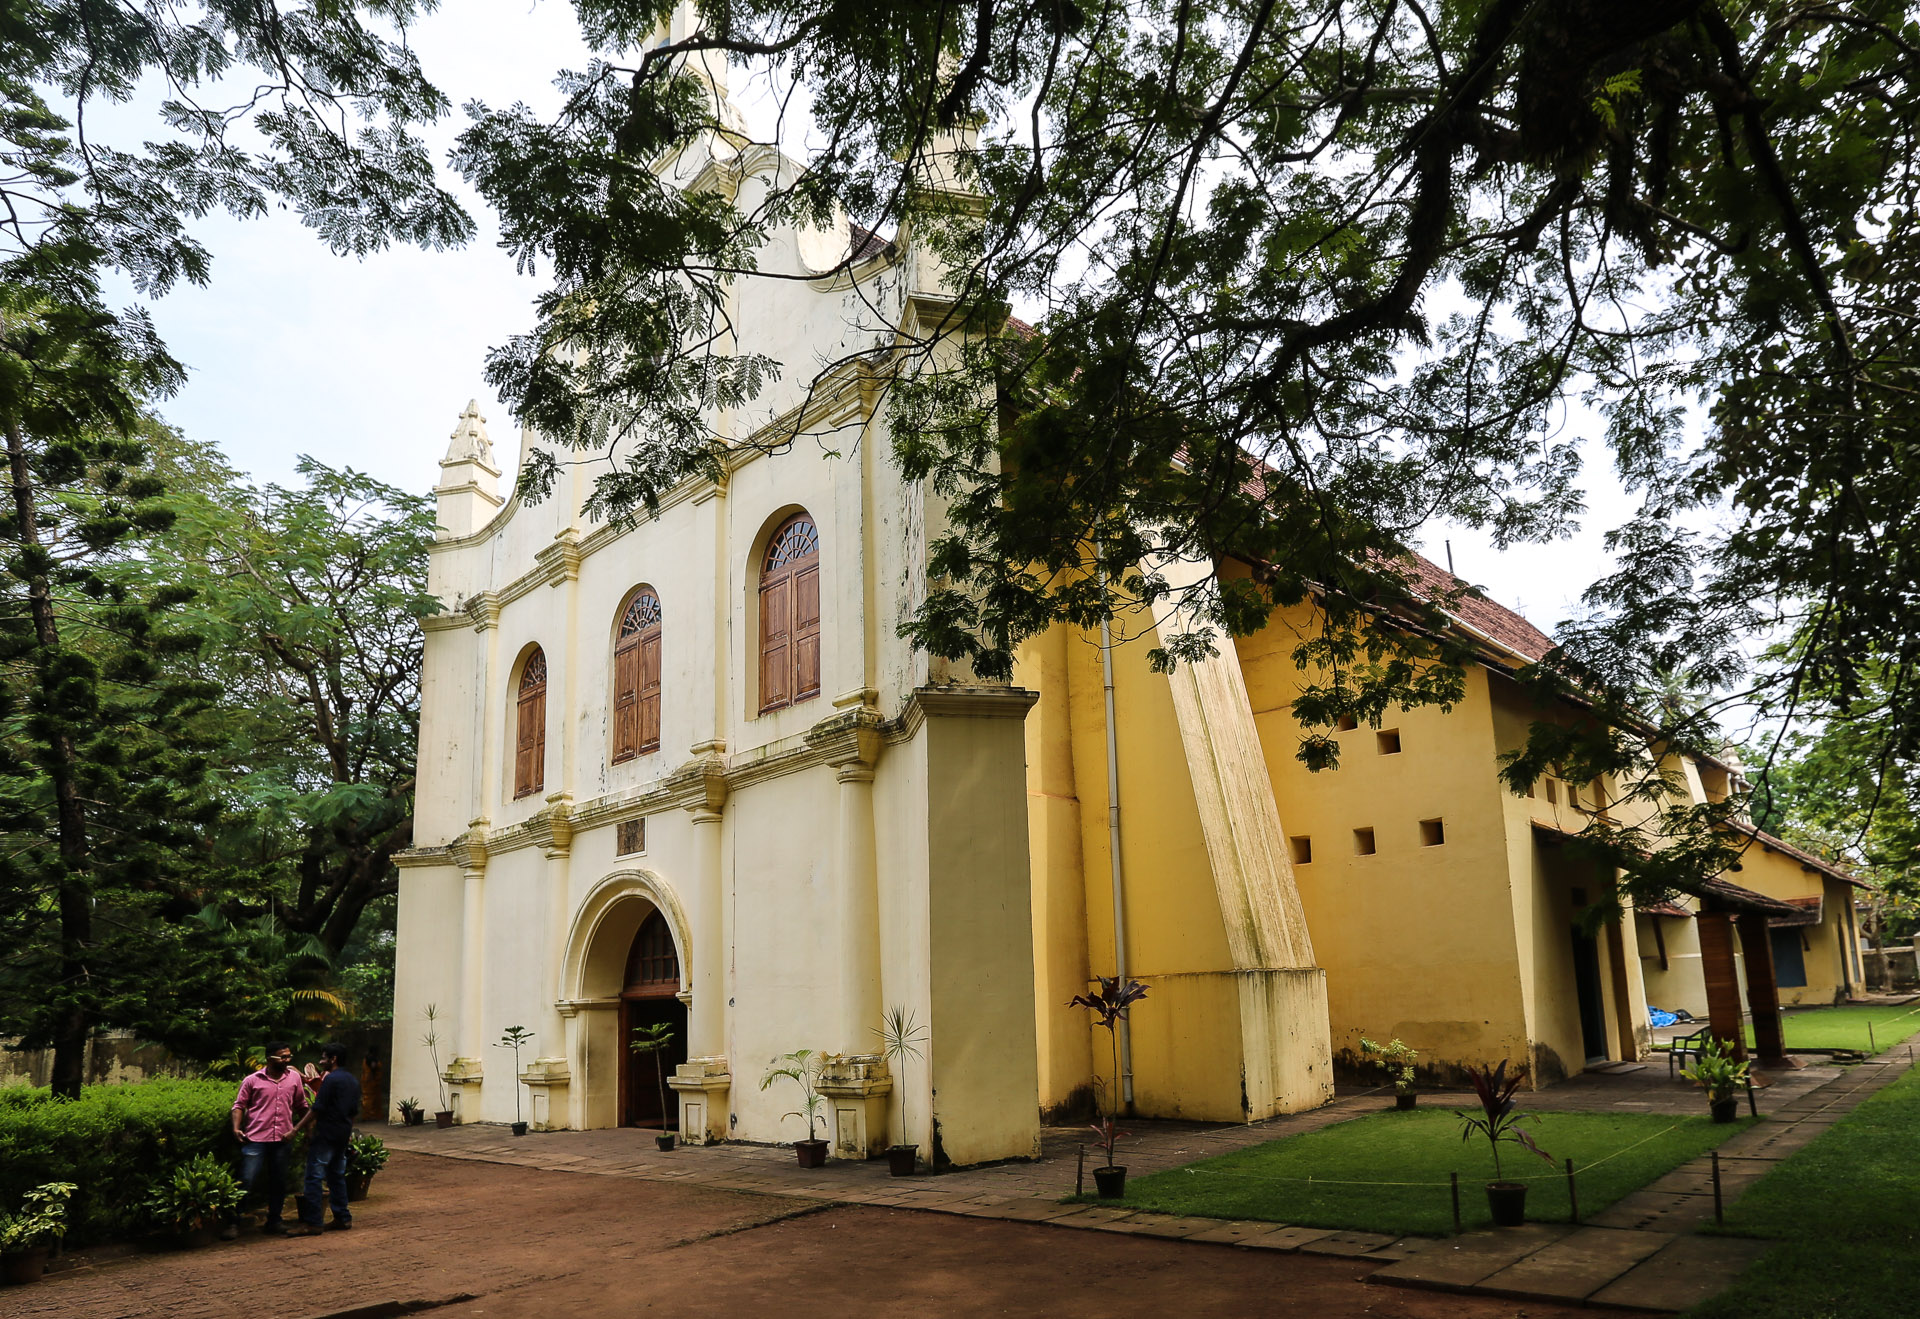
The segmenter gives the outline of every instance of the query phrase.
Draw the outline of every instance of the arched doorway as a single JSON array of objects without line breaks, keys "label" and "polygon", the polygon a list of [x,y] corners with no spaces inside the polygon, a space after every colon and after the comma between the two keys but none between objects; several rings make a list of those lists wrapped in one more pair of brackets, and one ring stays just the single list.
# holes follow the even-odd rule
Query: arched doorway
[{"label": "arched doorway", "polygon": [[[620,1123],[625,1126],[676,1128],[678,1123],[671,1090],[667,1092],[665,1112],[662,1108],[662,1082],[687,1056],[688,1007],[679,999],[680,970],[671,927],[657,907],[640,924],[628,952],[620,999],[620,1042],[626,1058],[621,1068]],[[647,1027],[665,1022],[672,1032],[671,1043],[662,1052],[634,1053],[628,1046],[636,1027]]]}]

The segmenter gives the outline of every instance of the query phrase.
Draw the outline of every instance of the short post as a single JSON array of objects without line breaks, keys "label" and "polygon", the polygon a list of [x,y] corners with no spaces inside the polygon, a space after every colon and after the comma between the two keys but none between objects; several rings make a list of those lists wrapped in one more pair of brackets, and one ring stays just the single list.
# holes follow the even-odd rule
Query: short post
[{"label": "short post", "polygon": [[1875,1038],[1872,1021],[1870,1020],[1866,1023],[1869,1037],[1870,1047],[1869,1054],[1877,1053],[1877,1045],[1875,1042]]},{"label": "short post", "polygon": [[1715,1221],[1717,1225],[1724,1222],[1723,1200],[1720,1170],[1720,1157],[1717,1149],[1711,1152],[1711,1167]]},{"label": "short post", "polygon": [[1084,1179],[1086,1147],[1084,1141],[1078,1146],[1078,1158],[1077,1163],[1075,1196],[1084,1194]]},{"label": "short post", "polygon": [[1453,1226],[1456,1233],[1462,1232],[1462,1226],[1459,1187],[1459,1176],[1457,1171],[1450,1173],[1450,1180]]},{"label": "short post", "polygon": [[1569,1156],[1565,1161],[1565,1170],[1571,1210],[1571,1222],[1577,1226],[1580,1222],[1580,1217],[1573,1161]]},{"label": "short post", "polygon": [[1746,1081],[1746,1088],[1750,1109],[1750,1115],[1757,1118],[1758,1114],[1757,1105],[1757,1095],[1750,1074]]}]

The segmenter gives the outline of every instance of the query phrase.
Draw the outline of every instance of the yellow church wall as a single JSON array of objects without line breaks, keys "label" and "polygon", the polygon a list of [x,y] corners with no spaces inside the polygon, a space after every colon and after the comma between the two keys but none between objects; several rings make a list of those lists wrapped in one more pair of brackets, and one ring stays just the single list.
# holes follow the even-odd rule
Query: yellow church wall
[{"label": "yellow church wall", "polygon": [[1821,922],[1814,926],[1787,927],[1802,943],[1802,958],[1808,983],[1800,987],[1780,986],[1778,992],[1781,1006],[1831,1005],[1840,997],[1843,980],[1843,929],[1852,888],[1807,867],[1794,858],[1774,850],[1755,840],[1746,848],[1730,880],[1770,897],[1785,899],[1822,898]]},{"label": "yellow church wall", "polygon": [[[1503,816],[1494,775],[1494,747],[1484,674],[1470,669],[1465,699],[1448,714],[1433,708],[1389,712],[1380,730],[1367,726],[1335,734],[1341,747],[1340,768],[1311,772],[1295,758],[1300,730],[1289,709],[1304,679],[1291,653],[1313,621],[1305,607],[1280,611],[1265,629],[1236,643],[1283,826],[1289,839],[1310,839],[1311,860],[1294,866],[1318,961],[1325,969],[1333,1048],[1349,1065],[1358,1059],[1360,1038],[1400,1038],[1423,1053],[1422,1065],[1439,1069],[1526,1056],[1527,1032]],[[1444,842],[1425,846],[1420,822],[1441,820]],[[1399,733],[1400,751],[1383,755],[1377,734],[1384,729]],[[1375,853],[1359,854],[1354,830],[1373,829]]]}]

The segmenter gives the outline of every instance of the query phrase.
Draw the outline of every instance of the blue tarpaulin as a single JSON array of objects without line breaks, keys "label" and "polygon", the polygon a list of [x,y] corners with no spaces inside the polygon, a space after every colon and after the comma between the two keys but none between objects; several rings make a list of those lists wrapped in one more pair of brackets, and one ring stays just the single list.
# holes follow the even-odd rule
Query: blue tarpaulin
[{"label": "blue tarpaulin", "polygon": [[1655,1027],[1669,1026],[1677,1023],[1679,1019],[1676,1014],[1654,1007],[1649,1006],[1650,1024]]}]

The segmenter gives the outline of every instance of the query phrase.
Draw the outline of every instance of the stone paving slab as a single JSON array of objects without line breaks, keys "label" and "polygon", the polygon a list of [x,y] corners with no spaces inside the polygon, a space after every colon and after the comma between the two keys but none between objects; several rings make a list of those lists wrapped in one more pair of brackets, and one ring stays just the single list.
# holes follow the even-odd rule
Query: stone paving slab
[{"label": "stone paving slab", "polygon": [[1605,1210],[1585,1216],[1586,1222],[1594,1226],[1658,1232],[1689,1232],[1713,1220],[1713,1204],[1711,1195],[1692,1195],[1643,1191],[1629,1194]]},{"label": "stone paving slab", "polygon": [[1530,1224],[1517,1228],[1473,1232],[1437,1242],[1429,1248],[1374,1272],[1368,1281],[1395,1285],[1420,1286],[1449,1290],[1467,1290],[1567,1235],[1573,1228],[1551,1224]]},{"label": "stone paving slab", "polygon": [[1294,1226],[1281,1226],[1269,1233],[1251,1238],[1245,1243],[1253,1248],[1286,1251],[1299,1250],[1310,1244],[1335,1234],[1329,1229]]},{"label": "stone paving slab", "polygon": [[1680,1312],[1706,1301],[1727,1288],[1774,1243],[1722,1237],[1681,1236],[1613,1281],[1590,1295],[1589,1302],[1664,1312]]},{"label": "stone paving slab", "polygon": [[1523,1298],[1543,1297],[1571,1301],[1584,1300],[1678,1238],[1670,1234],[1589,1226],[1579,1228],[1484,1279],[1475,1289]]},{"label": "stone paving slab", "polygon": [[1340,1231],[1303,1243],[1299,1248],[1302,1253],[1349,1256],[1369,1255],[1395,1244],[1399,1239],[1395,1235],[1355,1231]]}]

